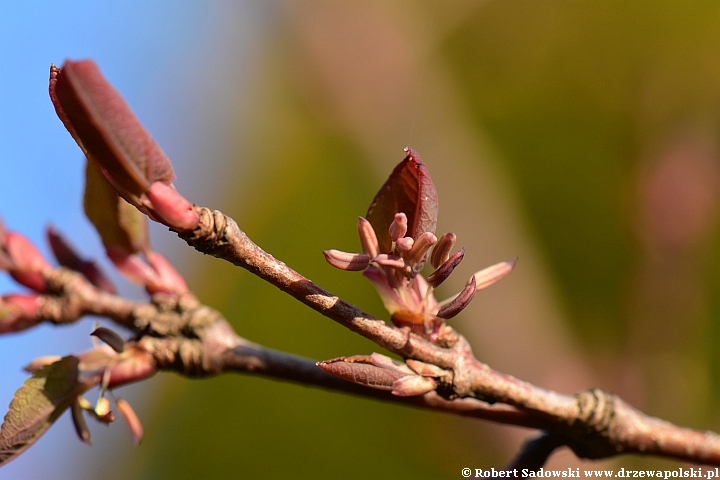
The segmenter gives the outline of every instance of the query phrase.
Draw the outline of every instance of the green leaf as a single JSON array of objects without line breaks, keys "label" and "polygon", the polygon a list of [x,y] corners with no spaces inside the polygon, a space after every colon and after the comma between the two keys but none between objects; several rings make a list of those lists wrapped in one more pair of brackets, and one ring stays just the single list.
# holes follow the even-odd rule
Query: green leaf
[{"label": "green leaf", "polygon": [[396,213],[405,213],[408,220],[408,230],[407,235],[416,240],[421,235],[426,232],[434,233],[437,221],[438,205],[437,193],[428,171],[419,155],[412,149],[406,148],[407,155],[404,160],[397,165],[384,185],[380,189],[369,208],[366,217],[375,230],[379,243],[381,253],[390,253],[392,243],[388,230]]},{"label": "green leaf", "polygon": [[0,430],[0,465],[9,462],[28,448],[43,435],[52,424],[86,388],[78,380],[78,369],[79,361],[77,357],[68,356],[35,372],[15,394]]},{"label": "green leaf", "polygon": [[97,230],[105,247],[120,247],[129,253],[134,253],[146,249],[149,245],[146,216],[121,198],[113,187],[99,170],[92,162],[88,161],[86,168],[86,182],[84,196],[84,211]]}]

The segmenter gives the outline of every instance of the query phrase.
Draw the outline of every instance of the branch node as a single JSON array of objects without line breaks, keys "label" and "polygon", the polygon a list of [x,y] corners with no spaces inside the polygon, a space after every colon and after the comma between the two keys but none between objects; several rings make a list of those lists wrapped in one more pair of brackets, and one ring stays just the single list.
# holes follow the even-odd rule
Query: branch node
[{"label": "branch node", "polygon": [[228,225],[227,217],[222,212],[204,207],[194,205],[195,212],[198,214],[199,220],[198,225],[194,230],[185,232],[176,232],[178,236],[201,253],[208,254],[225,242],[226,234],[226,229]]},{"label": "branch node", "polygon": [[610,431],[615,415],[615,396],[600,389],[588,389],[575,394],[578,411],[578,415],[569,432],[569,436],[573,441],[567,443],[578,457],[594,459],[610,457],[622,451],[620,447],[612,443],[610,439]]}]

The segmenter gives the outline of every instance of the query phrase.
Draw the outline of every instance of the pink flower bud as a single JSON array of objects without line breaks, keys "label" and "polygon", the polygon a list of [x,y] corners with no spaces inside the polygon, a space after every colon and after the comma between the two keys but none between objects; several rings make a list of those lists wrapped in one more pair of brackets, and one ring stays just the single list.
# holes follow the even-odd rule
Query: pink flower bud
[{"label": "pink flower bud", "polygon": [[149,293],[166,292],[164,293],[180,294],[188,292],[189,288],[184,278],[166,258],[160,254],[154,251],[148,251],[146,255],[148,262],[158,275],[161,283],[159,286],[147,286]]},{"label": "pink flower bud", "polygon": [[124,359],[112,367],[107,385],[106,387],[110,389],[130,383],[143,380],[155,374],[157,369],[154,359],[150,353],[136,346],[127,348],[123,355]]},{"label": "pink flower bud", "polygon": [[369,255],[371,259],[376,257],[379,253],[379,245],[377,237],[373,228],[369,221],[362,217],[359,217],[357,226],[363,252]]},{"label": "pink flower bud", "polygon": [[34,294],[27,295],[15,294],[11,294],[2,297],[0,300],[0,333],[5,333],[21,331],[36,325],[40,323],[41,319],[36,316],[39,305],[38,300],[39,296]]},{"label": "pink flower bud", "polygon": [[37,292],[45,292],[47,287],[45,280],[41,272],[51,267],[39,251],[27,238],[20,234],[15,232],[5,232],[5,249],[12,264],[9,274],[19,283]]},{"label": "pink flower bud", "polygon": [[433,233],[429,232],[425,232],[416,239],[411,250],[407,254],[405,258],[412,265],[413,265],[416,272],[420,270],[424,264],[428,250],[436,243],[437,239]]},{"label": "pink flower bud", "polygon": [[395,242],[406,235],[408,227],[408,223],[407,216],[403,213],[396,213],[392,222],[388,230],[388,232],[392,241]]},{"label": "pink flower bud", "polygon": [[41,271],[50,268],[50,264],[46,261],[42,255],[32,242],[24,236],[15,232],[7,232],[5,236],[5,247],[13,262],[16,269],[23,271]]},{"label": "pink flower bud", "polygon": [[391,391],[393,395],[405,397],[422,395],[436,389],[437,387],[437,383],[433,378],[420,376],[421,375],[410,375],[399,379],[393,383]]},{"label": "pink flower bud", "polygon": [[370,260],[370,256],[367,254],[359,254],[344,252],[337,250],[325,250],[323,253],[327,262],[331,265],[339,269],[349,271],[361,271],[368,267]]},{"label": "pink flower bud", "polygon": [[410,237],[401,237],[396,242],[396,249],[399,253],[404,254],[409,253],[412,248],[414,244],[414,240]]},{"label": "pink flower bud", "polygon": [[129,252],[121,247],[111,246],[106,248],[106,253],[108,257],[124,277],[133,282],[147,287],[149,285],[160,285],[161,281],[157,272],[137,255]]},{"label": "pink flower bud", "polygon": [[197,227],[199,220],[198,214],[194,210],[192,204],[187,200],[171,186],[163,182],[153,182],[146,194],[152,205],[153,212],[168,226],[176,230],[183,231],[189,231],[193,230]]},{"label": "pink flower bud", "polygon": [[39,293],[45,292],[47,289],[47,285],[42,274],[38,272],[25,272],[11,271],[10,274],[13,279],[18,283]]},{"label": "pink flower bud", "polygon": [[404,260],[400,257],[396,255],[392,254],[379,254],[374,260],[375,263],[382,266],[394,268],[403,271],[407,270],[407,266]]},{"label": "pink flower bud", "polygon": [[457,238],[455,234],[451,232],[441,235],[434,246],[431,257],[431,264],[433,268],[438,269],[440,265],[448,261],[452,249],[456,242]]},{"label": "pink flower bud", "polygon": [[38,301],[40,296],[36,294],[9,294],[2,297],[2,303],[7,306],[16,307],[20,313],[27,317],[33,317],[37,315],[39,305]]}]

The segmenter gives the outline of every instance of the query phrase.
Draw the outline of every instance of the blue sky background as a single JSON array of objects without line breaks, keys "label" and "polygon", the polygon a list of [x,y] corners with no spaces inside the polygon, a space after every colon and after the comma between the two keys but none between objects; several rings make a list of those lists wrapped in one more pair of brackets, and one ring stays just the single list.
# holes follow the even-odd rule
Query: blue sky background
[{"label": "blue sky background", "polygon": [[[258,6],[236,1],[234,7],[248,10],[239,23],[235,16],[233,29],[224,28],[221,11],[228,8],[223,2],[171,0],[144,1],[0,2],[0,56],[3,68],[0,85],[0,214],[8,229],[20,231],[48,253],[44,235],[45,226],[52,223],[89,257],[104,258],[97,236],[82,212],[82,201],[84,157],[56,116],[47,93],[49,65],[67,59],[93,58],[172,159],[179,177],[177,185],[196,201],[207,200],[200,188],[189,186],[188,177],[202,176],[213,157],[213,132],[207,121],[221,97],[214,95],[213,72],[225,70],[240,86],[253,40],[257,35]],[[76,438],[69,418],[66,414],[32,449],[2,469],[2,478],[79,478],[84,456],[101,455],[105,436],[126,435],[117,443],[131,445],[122,425],[99,429],[92,426],[94,448],[85,447]],[[43,326],[24,333],[0,337],[0,407],[5,411],[15,391],[27,377],[20,369],[38,355],[63,355],[90,348],[91,319],[72,326],[60,328]],[[0,278],[0,293],[21,291],[4,273]],[[227,60],[217,45],[231,40],[237,44]],[[160,251],[166,231],[153,229],[153,242]],[[178,246],[168,254],[179,258],[182,253]],[[139,294],[137,289],[123,287],[130,296]],[[200,154],[202,163],[192,163]]]}]

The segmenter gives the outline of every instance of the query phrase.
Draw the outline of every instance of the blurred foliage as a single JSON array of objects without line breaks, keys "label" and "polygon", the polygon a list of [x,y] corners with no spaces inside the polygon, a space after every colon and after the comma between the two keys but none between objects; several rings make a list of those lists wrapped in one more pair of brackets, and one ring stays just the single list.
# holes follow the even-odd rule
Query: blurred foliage
[{"label": "blurred foliage", "polygon": [[[492,142],[514,180],[530,232],[543,252],[574,331],[592,366],[641,408],[674,421],[717,431],[720,388],[720,296],[719,252],[713,196],[707,215],[709,224],[687,243],[666,247],[647,241],[644,227],[648,220],[642,199],[671,138],[682,137],[710,142],[711,176],[716,173],[720,98],[720,7],[717,2],[543,2],[491,1],[464,8],[471,13],[449,22],[453,3],[424,2],[415,13],[440,34],[432,52],[449,72],[472,129]],[[257,378],[230,375],[198,382],[172,377],[158,394],[143,446],[130,454],[142,461],[117,467],[116,478],[458,478],[459,467],[499,467],[508,457],[495,440],[461,431],[461,420]],[[374,314],[383,315],[381,303],[361,276],[337,271],[323,263],[323,248],[358,249],[355,225],[380,185],[369,168],[356,136],[323,119],[285,65],[293,62],[311,70],[298,53],[292,16],[278,15],[272,38],[258,55],[256,105],[247,115],[257,120],[233,142],[247,142],[242,158],[231,158],[223,175],[238,178],[227,213],[263,248],[315,281]],[[223,312],[242,336],[270,347],[318,359],[377,351],[377,347],[327,320],[245,272],[208,258],[190,281],[202,300]],[[623,467],[641,461],[623,457]]]},{"label": "blurred foliage", "polygon": [[530,221],[550,259],[550,265],[562,286],[564,298],[572,309],[572,320],[587,342],[622,345],[624,333],[623,296],[635,251],[626,210],[632,209],[632,170],[644,150],[687,122],[707,121],[716,130],[718,120],[720,68],[720,5],[712,2],[686,4],[667,2],[489,2],[450,36],[442,49],[450,61],[475,123],[489,134],[502,151],[518,185]]}]

